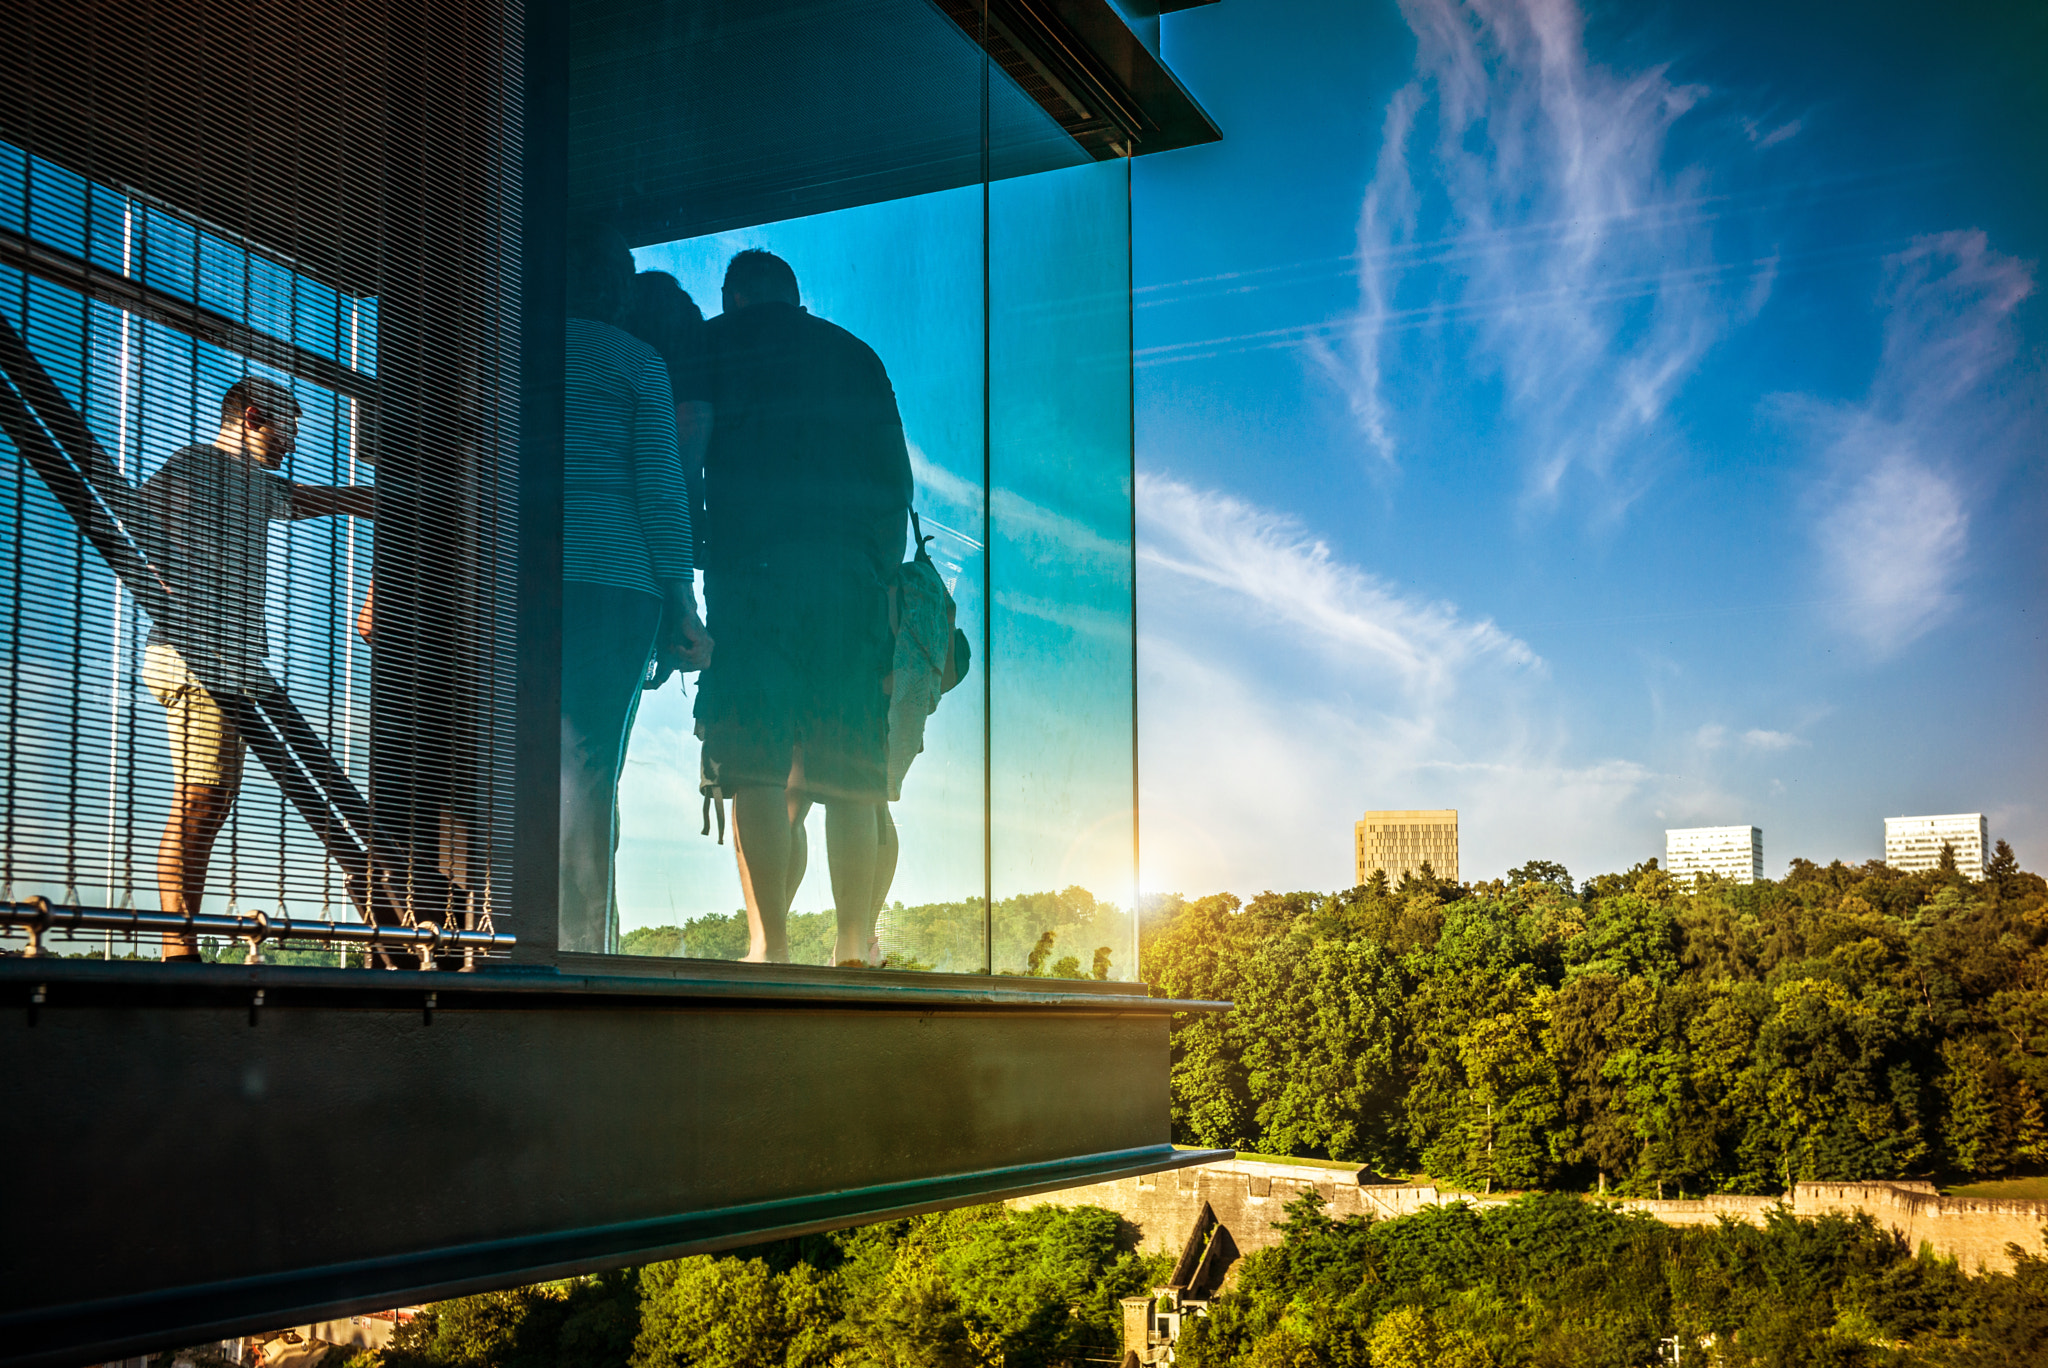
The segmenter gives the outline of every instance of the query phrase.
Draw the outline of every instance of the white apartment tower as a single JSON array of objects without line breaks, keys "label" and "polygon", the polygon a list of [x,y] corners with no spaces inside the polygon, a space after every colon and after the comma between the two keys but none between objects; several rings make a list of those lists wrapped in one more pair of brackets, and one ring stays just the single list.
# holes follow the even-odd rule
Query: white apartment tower
[{"label": "white apartment tower", "polygon": [[1458,811],[1454,810],[1373,810],[1365,812],[1354,828],[1355,875],[1358,886],[1367,883],[1375,871],[1384,871],[1390,881],[1397,884],[1404,875],[1418,873],[1426,860],[1437,877],[1451,883],[1459,880],[1459,846]]},{"label": "white apartment tower", "polygon": [[1762,878],[1764,872],[1761,830],[1751,825],[1666,830],[1666,870],[1682,883],[1700,874],[1711,874],[1736,883],[1752,883]]},{"label": "white apartment tower", "polygon": [[1938,868],[1941,848],[1945,843],[1953,847],[1957,869],[1971,878],[1983,877],[1988,843],[1988,824],[1982,813],[1927,816],[1907,816],[1885,819],[1885,863],[1906,873]]}]

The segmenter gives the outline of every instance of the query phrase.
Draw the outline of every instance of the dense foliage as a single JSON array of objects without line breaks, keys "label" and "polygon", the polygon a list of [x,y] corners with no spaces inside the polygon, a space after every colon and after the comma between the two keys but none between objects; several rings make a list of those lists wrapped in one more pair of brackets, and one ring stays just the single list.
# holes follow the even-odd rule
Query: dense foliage
[{"label": "dense foliage", "polygon": [[349,1368],[889,1368],[1045,1368],[1120,1357],[1120,1297],[1145,1292],[1165,1274],[1164,1260],[1136,1257],[1119,1238],[1119,1218],[1100,1208],[983,1206],[782,1243],[734,1257],[693,1257],[590,1279],[482,1294],[438,1304],[404,1326],[382,1354],[360,1356]]},{"label": "dense foliage", "polygon": [[1173,1032],[1175,1138],[1187,1143],[1358,1161],[1391,1174],[1416,1170],[1477,1187],[1773,1192],[1798,1179],[1879,1179],[1920,1174],[1993,1175],[2048,1162],[2048,888],[2001,843],[1986,878],[1795,861],[1785,880],[1682,888],[1653,862],[1576,886],[1561,865],[1535,860],[1502,880],[1467,888],[1424,876],[1340,892],[1171,900],[1147,919],[1142,968],[1155,995],[1235,1001],[1228,1016],[1184,1016]]},{"label": "dense foliage", "polygon": [[1458,1202],[1388,1222],[1330,1221],[1313,1191],[1289,1207],[1284,1245],[1247,1256],[1233,1288],[1188,1323],[1177,1348],[1177,1368],[1596,1368],[1669,1362],[1804,1368],[1810,1365],[1949,1365],[1955,1368],[2048,1362],[2048,1259],[2022,1254],[2013,1274],[1967,1276],[1951,1261],[1909,1253],[1867,1216],[1798,1220],[1774,1209],[1763,1228],[1733,1223],[1712,1227],[1672,1227],[1581,1197],[1547,1193],[1479,1209]]},{"label": "dense foliage", "polygon": [[[1287,1208],[1283,1243],[1242,1260],[1231,1289],[1183,1325],[1178,1368],[1593,1368],[1672,1361],[1752,1368],[1818,1365],[1966,1368],[2048,1363],[2048,1260],[2020,1252],[2014,1273],[1968,1276],[1952,1261],[1910,1252],[1867,1216],[1799,1220],[1774,1208],[1764,1226],[1669,1227],[1596,1200],[1548,1193],[1475,1209],[1459,1201],[1388,1222],[1329,1220],[1312,1190]],[[357,1354],[344,1368],[1081,1368],[1121,1357],[1120,1297],[1152,1292],[1168,1263],[1128,1253],[1115,1216],[1104,1210],[987,1206],[786,1243],[729,1257],[683,1259],[586,1279],[464,1297],[428,1308],[380,1354]]]}]

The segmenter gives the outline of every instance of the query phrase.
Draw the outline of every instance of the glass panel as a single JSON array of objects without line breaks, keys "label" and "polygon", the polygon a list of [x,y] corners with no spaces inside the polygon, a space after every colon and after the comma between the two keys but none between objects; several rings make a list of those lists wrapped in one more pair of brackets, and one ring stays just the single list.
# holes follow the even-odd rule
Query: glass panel
[{"label": "glass panel", "polygon": [[[1097,162],[969,38],[973,8],[894,0],[851,6],[807,0],[611,0],[580,7],[572,55],[569,433],[566,447],[562,947],[569,950],[1125,978],[1134,977],[1128,219],[1125,165]],[[914,503],[932,564],[920,565],[903,523]],[[714,842],[731,819],[733,851]]]},{"label": "glass panel", "polygon": [[[950,588],[967,633],[982,630],[984,57],[960,28],[923,0],[848,5],[807,0],[636,0],[579,7],[572,52],[570,347],[565,483],[562,948],[981,970],[985,732],[978,688],[946,693],[908,770],[888,752],[899,704],[931,703],[952,638],[943,599]],[[877,912],[905,901],[943,908],[913,962],[883,943]],[[926,602],[912,602],[903,571],[912,491],[934,539]],[[895,620],[924,624],[929,670],[899,667]],[[646,417],[673,414],[659,434]]]},{"label": "glass panel", "polygon": [[[509,655],[500,632],[509,544],[498,443],[500,315],[456,287],[500,270],[488,210],[458,215],[461,250],[434,254],[445,295],[411,299],[412,317],[434,314],[435,347],[379,362],[394,333],[379,316],[383,258],[321,216],[295,213],[292,189],[269,183],[225,206],[268,230],[303,219],[323,226],[258,242],[137,189],[113,189],[22,148],[0,143],[0,452],[5,452],[0,627],[5,636],[4,899],[44,898],[106,922],[108,912],[210,917],[261,913],[278,935],[287,919],[325,934],[342,922],[489,930],[506,856],[502,712]],[[101,954],[245,956],[238,926],[158,920],[147,929],[77,935]],[[265,958],[351,963],[341,948],[267,942]],[[415,965],[412,954],[376,952],[378,963]],[[185,183],[179,189],[201,200],[219,185]],[[322,259],[316,270],[286,252],[302,247]],[[368,604],[377,557],[378,606]]]},{"label": "glass panel", "polygon": [[1128,162],[1112,161],[995,182],[990,191],[992,683],[991,732],[994,964],[998,972],[1128,980],[1137,977],[1133,918],[1135,877]]},{"label": "glass panel", "polygon": [[[808,315],[831,323],[873,349],[894,393],[919,516],[939,580],[955,599],[958,628],[978,640],[982,613],[982,202],[978,185],[647,248],[636,253],[641,270],[668,272],[696,299],[719,301],[726,266],[743,250],[769,251],[792,267]],[[893,802],[867,805],[888,816],[897,851],[892,875],[885,855],[870,908],[853,939],[859,958],[889,957],[892,967],[981,971],[983,720],[979,689],[948,690],[926,717],[917,716],[914,679],[903,702],[878,698],[875,742],[893,737],[898,751],[887,776]],[[714,698],[727,636],[751,650],[749,624],[720,627],[718,579],[748,572],[710,552],[705,576],[716,648],[707,674],[644,695],[620,791],[619,906],[623,928],[675,926],[684,939],[641,933],[634,945],[700,956],[735,957],[749,946],[737,852],[699,834],[697,786],[700,750],[697,725],[709,708],[699,686],[708,675]],[[805,815],[790,907],[788,958],[797,963],[830,964],[837,953],[839,885],[831,878],[826,806],[822,799]],[[739,522],[757,565],[778,556],[771,524]],[[881,575],[894,579],[910,545],[901,531]],[[814,695],[797,720],[807,732],[829,703]],[[898,940],[907,917],[928,929],[909,951]],[[722,450],[715,408],[711,461],[735,459],[743,448]],[[734,526],[717,508],[705,508],[707,530]],[[757,605],[763,614],[781,611],[773,598]],[[879,933],[866,920],[887,907]],[[776,404],[804,402],[796,387]],[[821,577],[844,573],[828,565],[814,572]],[[921,754],[912,732],[923,725]],[[743,486],[734,497],[760,497]]]}]

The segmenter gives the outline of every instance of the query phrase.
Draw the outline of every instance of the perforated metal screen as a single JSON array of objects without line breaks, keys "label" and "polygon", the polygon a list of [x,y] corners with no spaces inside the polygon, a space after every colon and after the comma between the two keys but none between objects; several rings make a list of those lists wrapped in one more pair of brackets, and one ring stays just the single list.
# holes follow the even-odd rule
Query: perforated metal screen
[{"label": "perforated metal screen", "polygon": [[[323,4],[299,0],[20,0],[0,46],[0,876],[6,899],[154,909],[175,874],[195,890],[193,797],[179,786],[236,795],[205,863],[202,894],[186,910],[508,927],[519,168],[518,7],[482,0],[431,5]],[[224,423],[222,401],[251,376],[288,389],[235,391],[299,410],[294,440],[254,439],[240,410]]]}]

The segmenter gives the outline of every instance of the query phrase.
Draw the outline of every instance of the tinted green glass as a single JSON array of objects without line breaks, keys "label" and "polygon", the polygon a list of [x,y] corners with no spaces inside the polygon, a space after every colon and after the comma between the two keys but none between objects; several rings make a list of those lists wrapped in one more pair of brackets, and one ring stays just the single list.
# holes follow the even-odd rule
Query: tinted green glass
[{"label": "tinted green glass", "polygon": [[[936,970],[1131,975],[1132,747],[1127,189],[1123,162],[1099,163],[981,50],[978,13],[911,0],[865,6],[659,2],[583,8],[572,57],[569,439],[566,446],[562,948]],[[665,379],[673,426],[622,416]],[[695,565],[685,572],[673,550],[685,504]],[[695,607],[709,646],[676,625]],[[930,564],[905,526],[914,508]]]},{"label": "tinted green glass", "polygon": [[1135,978],[1131,909],[1135,882],[1130,319],[1127,161],[1113,161],[996,182],[991,188],[991,767],[995,969]]}]

